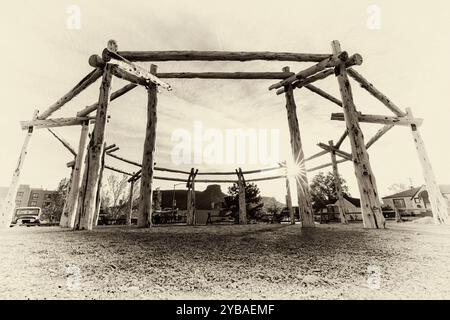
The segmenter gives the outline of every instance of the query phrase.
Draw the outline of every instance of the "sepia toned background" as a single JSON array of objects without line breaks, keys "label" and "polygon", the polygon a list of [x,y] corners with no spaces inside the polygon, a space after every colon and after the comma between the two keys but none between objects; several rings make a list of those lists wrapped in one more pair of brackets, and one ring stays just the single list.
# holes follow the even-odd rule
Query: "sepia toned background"
[{"label": "sepia toned background", "polygon": [[[242,51],[282,51],[312,53],[329,53],[331,40],[337,39],[350,54],[360,53],[365,61],[357,70],[402,108],[411,107],[415,116],[425,120],[421,130],[439,184],[450,184],[450,153],[447,146],[450,135],[450,43],[447,36],[450,25],[450,3],[446,1],[389,1],[352,1],[344,7],[335,1],[182,1],[78,1],[16,1],[1,5],[0,23],[2,70],[0,97],[2,108],[0,120],[1,153],[0,160],[0,186],[8,186],[26,132],[21,131],[18,121],[30,119],[34,109],[44,110],[62,96],[90,71],[88,56],[101,53],[109,39],[117,40],[120,50],[219,50]],[[180,128],[192,130],[194,121],[202,121],[206,128],[247,128],[280,129],[280,158],[285,159],[290,156],[289,138],[283,97],[267,90],[274,81],[225,80],[169,80],[174,91],[160,93],[156,162],[162,166],[172,168],[170,153],[174,144],[170,138],[173,131]],[[424,180],[408,127],[395,127],[368,151],[380,193],[385,196],[393,183],[420,185]],[[141,161],[146,119],[146,92],[139,88],[111,103],[110,118],[107,130],[107,141],[120,147],[118,154],[136,161]],[[46,130],[39,130],[33,135],[21,182],[38,187],[55,188],[60,180],[70,174],[65,164],[73,158]],[[344,122],[330,121],[330,113],[339,111],[338,107],[304,90],[296,90],[298,114],[306,157],[318,151],[317,143],[339,138],[345,128]],[[282,62],[157,62],[159,72],[182,71],[279,71],[287,64]],[[353,91],[357,108],[364,113],[392,115],[382,104],[354,84]],[[98,100],[98,84],[94,84],[54,116],[74,116],[76,112]],[[284,180],[259,183],[262,193],[284,201]],[[341,173],[348,182],[352,195],[359,197],[352,164],[348,162],[340,166]],[[78,142],[79,128],[60,128],[55,130],[75,146]],[[336,78],[331,77],[317,84],[335,96],[339,96]],[[361,124],[367,140],[379,129],[379,125]],[[80,28],[70,24],[74,6],[80,9]],[[237,166],[224,165],[219,167],[197,166],[200,170],[214,169],[218,171],[230,170]],[[330,161],[326,156],[307,164],[311,167]],[[129,171],[134,169],[108,158],[110,164]],[[292,71],[304,69],[308,64],[289,63]],[[156,186],[172,189],[173,183],[156,181]],[[122,87],[121,80],[114,80],[113,90]],[[341,148],[350,151],[348,141]],[[240,165],[247,170],[256,166]]]}]

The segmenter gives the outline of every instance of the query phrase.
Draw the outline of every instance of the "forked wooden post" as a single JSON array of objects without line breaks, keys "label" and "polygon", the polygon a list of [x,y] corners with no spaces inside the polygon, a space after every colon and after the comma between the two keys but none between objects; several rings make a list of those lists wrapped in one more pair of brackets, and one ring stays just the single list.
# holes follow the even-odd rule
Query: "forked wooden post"
[{"label": "forked wooden post", "polygon": [[130,184],[129,199],[128,206],[127,219],[126,223],[127,225],[131,225],[132,223],[132,217],[133,203],[134,189],[134,185],[135,181],[133,180],[131,180]]},{"label": "forked wooden post", "polygon": [[289,213],[290,220],[290,224],[293,225],[295,224],[295,220],[294,211],[292,206],[292,202],[290,186],[289,178],[287,175],[285,180],[286,184],[286,202]]},{"label": "forked wooden post", "polygon": [[[0,214],[0,228],[8,228],[12,221],[14,215],[15,203],[20,181],[20,177],[22,169],[27,153],[28,146],[33,132],[33,127],[29,127],[27,134],[25,138],[17,164],[14,170],[13,174],[6,198]],[[37,110],[33,112],[32,120],[36,119],[38,115],[38,111]]]},{"label": "forked wooden post", "polygon": [[61,217],[60,224],[61,227],[65,227],[74,228],[75,222],[76,213],[78,204],[78,197],[81,184],[81,174],[86,152],[87,144],[87,139],[89,132],[89,121],[86,121],[81,127],[81,131],[77,154],[75,160],[75,164],[73,168],[73,172],[71,180],[70,191],[67,200],[66,198],[67,209]]},{"label": "forked wooden post", "polygon": [[[335,188],[336,190],[336,194],[338,202],[339,214],[341,223],[345,224],[349,223],[348,222],[345,216],[346,212],[343,194],[341,182],[336,158],[336,154],[334,151],[330,151],[331,158],[333,170]],[[334,144],[332,140],[329,140],[329,145],[332,150],[335,148]]]},{"label": "forked wooden post", "polygon": [[[306,172],[304,155],[301,138],[298,120],[296,112],[296,107],[292,85],[286,85],[285,89],[286,105],[290,136],[290,140],[293,158],[295,165],[299,167],[299,173],[296,177],[296,182],[298,203],[300,218],[302,222],[302,227],[315,227],[310,190]],[[289,66],[282,69],[285,72],[289,72]]]},{"label": "forked wooden post", "polygon": [[97,111],[95,125],[93,130],[91,142],[89,145],[87,157],[88,159],[85,169],[86,175],[86,181],[84,193],[83,202],[79,204],[81,207],[79,228],[81,229],[92,230],[95,216],[97,192],[98,191],[104,145],[104,139],[107,117],[107,110],[109,105],[112,79],[112,72],[113,66],[109,64],[105,66],[102,82],[100,89],[99,104]]},{"label": "forked wooden post", "polygon": [[[364,228],[384,228],[385,224],[385,220],[382,214],[381,207],[375,179],[371,167],[368,154],[365,146],[363,134],[359,125],[358,116],[353,100],[351,88],[346,69],[345,64],[341,63],[336,69],[336,73],[338,80],[343,106],[344,115],[350,141],[355,172],[360,192],[362,213]],[[339,41],[332,41],[333,54],[338,54],[341,50]]]},{"label": "forked wooden post", "polygon": [[187,186],[188,190],[187,197],[187,219],[186,224],[189,225],[195,225],[196,221],[195,216],[195,179],[198,172],[198,169],[196,170],[192,168],[188,179]]},{"label": "forked wooden post", "polygon": [[100,172],[99,176],[98,183],[96,198],[96,206],[93,225],[96,226],[98,225],[98,221],[100,213],[102,203],[101,192],[103,181],[104,172],[105,166],[105,160],[106,152],[105,147],[106,149],[106,143],[104,143],[101,164]]},{"label": "forked wooden post", "polygon": [[246,185],[241,167],[236,171],[238,178],[239,199],[239,224],[247,224],[246,200],[245,191]]},{"label": "forked wooden post", "polygon": [[[146,134],[145,138],[142,164],[141,185],[141,189],[139,202],[138,221],[138,227],[143,228],[152,226],[152,185],[153,181],[156,139],[157,115],[157,86],[150,82],[147,89],[148,95],[147,118]],[[157,70],[157,65],[151,65],[150,72],[155,75]]]},{"label": "forked wooden post", "polygon": [[[437,183],[424,143],[418,128],[415,124],[411,124],[411,130],[415,145],[422,168],[424,178],[432,209],[433,217],[436,224],[450,224],[450,215],[448,203],[446,199],[443,196]],[[412,109],[406,108],[408,118],[413,118]]]}]

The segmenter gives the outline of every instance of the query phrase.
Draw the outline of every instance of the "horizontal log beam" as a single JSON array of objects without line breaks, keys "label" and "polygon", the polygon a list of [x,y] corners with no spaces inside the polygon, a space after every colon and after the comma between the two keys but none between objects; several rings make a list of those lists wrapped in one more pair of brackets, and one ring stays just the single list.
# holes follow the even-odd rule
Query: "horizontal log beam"
[{"label": "horizontal log beam", "polygon": [[286,79],[294,74],[290,72],[175,72],[173,73],[158,73],[156,76],[161,79],[167,79],[171,78],[180,79],[195,79],[193,78],[202,79],[232,79],[243,80],[247,79],[252,80],[279,79]]},{"label": "horizontal log beam", "polygon": [[[395,117],[379,115],[371,115],[363,114],[359,113],[358,116],[359,122],[385,124],[385,125],[389,124],[407,126],[414,124],[418,126],[422,125],[423,119],[418,118],[412,119],[405,117]],[[331,120],[345,121],[344,114],[342,113],[332,113]]]},{"label": "horizontal log beam", "polygon": [[[315,171],[329,167],[333,165],[332,163],[329,163],[321,165],[308,169],[307,168],[307,172],[311,172]],[[335,162],[338,164],[343,163],[351,160],[343,159],[342,159]]]},{"label": "horizontal log beam", "polygon": [[[111,94],[110,101],[112,101],[116,99],[130,91],[137,87],[137,84],[131,83],[130,83],[119,89]],[[98,102],[86,107],[82,110],[77,113],[78,118],[79,117],[84,117],[97,110],[98,106]]]},{"label": "horizontal log beam", "polygon": [[103,75],[103,69],[95,69],[84,78],[73,88],[69,92],[43,112],[38,116],[38,120],[45,120],[55,112],[61,108],[75,97],[85,89],[92,84]]},{"label": "horizontal log beam", "polygon": [[403,111],[397,106],[387,97],[376,88],[360,74],[352,68],[348,69],[348,74],[356,81],[361,85],[361,87],[368,91],[372,95],[380,101],[395,114],[400,117],[406,116],[406,112]]},{"label": "horizontal log beam", "polygon": [[242,62],[258,60],[275,61],[315,62],[319,62],[329,57],[331,54],[288,53],[290,52],[242,52],[220,51],[121,51],[117,53],[126,59],[130,61],[155,62],[156,61],[238,61]]},{"label": "horizontal log beam", "polygon": [[325,150],[318,152],[318,153],[311,156],[305,159],[305,163],[307,161],[310,161],[317,158],[329,153],[327,150]]},{"label": "horizontal log beam", "polygon": [[140,168],[143,166],[140,163],[130,160],[124,158],[116,155],[115,154],[111,154],[107,153],[107,155],[111,157],[121,161],[138,167]]},{"label": "horizontal log beam", "polygon": [[54,127],[62,127],[69,126],[82,125],[86,121],[93,120],[96,118],[84,117],[73,117],[69,118],[57,118],[40,120],[22,121],[20,123],[22,130],[28,130],[30,126],[36,129],[40,129]]},{"label": "horizontal log beam", "polygon": [[327,68],[332,68],[338,66],[342,62],[347,60],[348,56],[347,52],[343,52],[338,55],[333,55],[308,68],[297,73],[284,80],[274,84],[269,87],[269,90],[277,89],[291,84],[295,81],[302,80],[315,74]]},{"label": "horizontal log beam", "polygon": [[131,176],[133,176],[133,174],[110,166],[106,164],[104,168],[109,170],[112,171],[126,175]]},{"label": "horizontal log beam", "polygon": [[106,154],[110,155],[111,154],[114,152],[118,151],[119,150],[121,149],[119,147],[115,147],[111,149],[106,152]]}]

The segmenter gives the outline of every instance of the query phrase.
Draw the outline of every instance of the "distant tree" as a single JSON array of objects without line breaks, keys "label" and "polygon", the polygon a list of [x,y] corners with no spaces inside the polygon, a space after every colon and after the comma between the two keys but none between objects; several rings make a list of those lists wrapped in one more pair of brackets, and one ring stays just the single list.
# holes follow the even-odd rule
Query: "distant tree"
[{"label": "distant tree", "polygon": [[[337,201],[336,192],[334,180],[334,175],[331,171],[326,175],[322,172],[314,176],[310,185],[311,189],[311,195],[314,209],[319,210],[325,207],[328,202],[332,201]],[[339,177],[342,188],[343,194],[350,195],[345,180],[341,176]]]},{"label": "distant tree", "polygon": [[63,211],[67,193],[68,189],[70,185],[70,179],[64,177],[59,183],[56,191],[50,195],[50,205],[42,208],[42,212],[41,219],[50,222],[56,222],[60,220]]},{"label": "distant tree", "polygon": [[[247,219],[257,219],[261,217],[263,204],[262,199],[260,195],[260,191],[257,185],[253,183],[246,183],[245,189],[246,205]],[[230,211],[231,211],[231,215],[237,222],[239,219],[239,190],[238,186],[235,182],[228,190],[229,197],[225,197],[224,204],[224,209]]]},{"label": "distant tree", "polygon": [[121,214],[122,208],[125,204],[127,200],[128,192],[127,187],[128,181],[128,177],[125,175],[120,176],[114,175],[109,175],[105,182],[103,182],[102,189],[102,207],[107,208],[112,218],[115,219]]},{"label": "distant tree", "polygon": [[282,219],[287,215],[283,214],[283,205],[282,205],[276,201],[271,201],[269,204],[265,205],[265,208],[267,212],[271,217],[271,221],[274,222],[280,223]]}]

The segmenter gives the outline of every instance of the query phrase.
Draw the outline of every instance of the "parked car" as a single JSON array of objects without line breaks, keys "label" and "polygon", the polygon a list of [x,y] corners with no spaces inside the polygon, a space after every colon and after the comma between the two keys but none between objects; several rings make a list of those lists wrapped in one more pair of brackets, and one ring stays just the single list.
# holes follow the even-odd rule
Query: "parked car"
[{"label": "parked car", "polygon": [[14,217],[11,223],[11,226],[22,225],[28,226],[37,225],[41,225],[41,220],[40,222],[42,211],[40,207],[20,207],[15,209],[15,212]]}]

